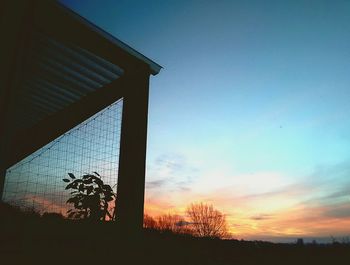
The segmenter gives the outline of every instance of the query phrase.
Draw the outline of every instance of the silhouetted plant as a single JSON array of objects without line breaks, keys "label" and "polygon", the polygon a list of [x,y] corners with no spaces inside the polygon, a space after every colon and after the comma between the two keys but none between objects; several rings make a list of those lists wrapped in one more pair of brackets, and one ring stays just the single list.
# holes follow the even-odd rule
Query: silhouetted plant
[{"label": "silhouetted plant", "polygon": [[219,211],[212,207],[214,206],[201,203],[197,204],[191,204],[187,209],[187,213],[191,221],[192,226],[194,235],[202,237],[218,238],[222,238],[228,236],[228,234],[225,216]]},{"label": "silhouetted plant", "polygon": [[112,215],[109,211],[109,203],[116,199],[116,195],[110,185],[104,183],[100,176],[97,172],[93,172],[93,174],[88,174],[84,175],[80,178],[76,178],[73,173],[68,173],[70,179],[67,178],[63,179],[64,182],[69,183],[66,187],[65,190],[73,190],[69,193],[73,196],[67,200],[67,204],[73,204],[74,208],[67,211],[69,218],[80,219],[88,219],[93,221],[97,221],[106,220],[107,217],[113,220],[114,218],[114,212]]}]

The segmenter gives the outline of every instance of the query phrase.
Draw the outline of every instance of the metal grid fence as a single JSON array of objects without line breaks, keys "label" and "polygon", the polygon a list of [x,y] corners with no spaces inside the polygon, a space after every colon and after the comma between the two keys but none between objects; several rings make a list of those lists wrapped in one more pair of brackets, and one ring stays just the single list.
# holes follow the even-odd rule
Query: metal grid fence
[{"label": "metal grid fence", "polygon": [[16,164],[7,170],[3,197],[3,201],[22,208],[34,210],[41,213],[48,212],[55,212],[65,215],[70,206],[66,202],[69,197],[69,193],[65,188],[66,184],[61,180],[67,177],[69,172],[79,176],[88,173],[97,172],[101,175],[104,182],[112,187],[115,192],[117,188],[121,125],[123,100],[121,99],[88,119]]}]

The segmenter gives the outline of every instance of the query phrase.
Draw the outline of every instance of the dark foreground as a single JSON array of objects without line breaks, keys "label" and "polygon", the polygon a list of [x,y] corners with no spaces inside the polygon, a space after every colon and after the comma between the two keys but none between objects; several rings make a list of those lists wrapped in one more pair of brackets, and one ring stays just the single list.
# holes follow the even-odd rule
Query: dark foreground
[{"label": "dark foreground", "polygon": [[293,245],[246,241],[205,239],[146,230],[141,235],[135,236],[127,235],[113,223],[95,224],[69,221],[52,218],[22,217],[21,218],[7,217],[1,214],[0,264],[126,264],[212,264],[216,265],[227,264],[327,264],[350,264],[350,246],[341,244],[323,245]]}]

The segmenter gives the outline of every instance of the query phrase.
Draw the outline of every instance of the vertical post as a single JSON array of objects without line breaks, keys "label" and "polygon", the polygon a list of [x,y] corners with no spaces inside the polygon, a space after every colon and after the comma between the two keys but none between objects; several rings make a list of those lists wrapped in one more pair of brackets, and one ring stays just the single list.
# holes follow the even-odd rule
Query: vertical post
[{"label": "vertical post", "polygon": [[116,210],[117,221],[120,226],[125,232],[133,234],[141,231],[143,224],[144,198],[145,178],[146,153],[147,131],[148,106],[149,88],[149,75],[148,71],[143,71],[128,77],[129,82],[125,90],[125,95],[123,98],[123,106],[119,161],[119,169],[117,195]]},{"label": "vertical post", "polygon": [[1,164],[0,173],[0,201],[4,200],[3,199],[2,197],[3,197],[4,188],[6,175],[6,168],[2,165]]},{"label": "vertical post", "polygon": [[0,28],[3,38],[1,39],[0,58],[0,200],[2,200],[5,178],[7,166],[6,162],[8,155],[11,150],[9,146],[12,134],[11,127],[12,129],[11,123],[14,118],[15,107],[16,103],[16,91],[21,80],[21,75],[23,64],[23,51],[26,44],[27,38],[26,32],[29,28],[29,19],[31,15],[28,8],[31,3],[22,0],[12,1],[8,0],[1,3],[1,13]]}]

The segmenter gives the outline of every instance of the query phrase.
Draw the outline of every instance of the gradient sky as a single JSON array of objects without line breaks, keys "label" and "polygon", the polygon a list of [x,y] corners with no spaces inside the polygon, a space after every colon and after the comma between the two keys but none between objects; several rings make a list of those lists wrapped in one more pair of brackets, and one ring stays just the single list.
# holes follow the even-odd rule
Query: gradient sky
[{"label": "gradient sky", "polygon": [[184,214],[187,205],[192,202],[203,201],[211,203],[226,214],[231,231],[236,238],[263,239],[282,241],[297,237],[315,238],[350,235],[350,25],[350,1],[163,1],[141,1],[61,0],[61,2],[164,67],[158,76],[152,77],[151,82],[147,160],[146,212],[152,215],[167,213]]}]

